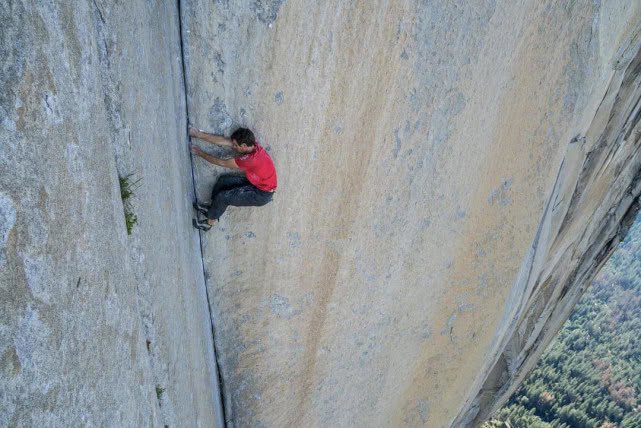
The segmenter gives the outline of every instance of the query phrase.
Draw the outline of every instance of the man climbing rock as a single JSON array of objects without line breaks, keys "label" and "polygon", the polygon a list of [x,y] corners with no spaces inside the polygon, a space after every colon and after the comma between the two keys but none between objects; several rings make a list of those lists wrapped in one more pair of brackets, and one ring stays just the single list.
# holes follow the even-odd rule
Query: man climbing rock
[{"label": "man climbing rock", "polygon": [[255,139],[254,134],[249,129],[239,128],[228,138],[206,133],[190,127],[189,136],[220,146],[232,148],[237,156],[231,159],[221,159],[206,153],[198,145],[192,145],[191,152],[212,164],[228,168],[244,170],[245,175],[226,174],[219,177],[213,189],[211,204],[208,206],[194,202],[194,207],[198,213],[208,217],[202,220],[193,219],[193,227],[207,232],[226,210],[227,206],[263,206],[271,201],[277,185],[277,176],[272,160],[269,155]]}]

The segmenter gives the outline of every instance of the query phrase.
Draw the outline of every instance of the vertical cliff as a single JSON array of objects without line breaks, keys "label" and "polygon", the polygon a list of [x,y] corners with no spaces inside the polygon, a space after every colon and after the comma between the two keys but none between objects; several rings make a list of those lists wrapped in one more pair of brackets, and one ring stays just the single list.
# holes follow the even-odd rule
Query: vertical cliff
[{"label": "vertical cliff", "polygon": [[[561,325],[587,284],[621,239],[640,205],[641,3],[626,1],[550,1],[228,0],[32,2],[16,0],[0,4],[0,425],[215,426],[265,426],[471,426],[482,420],[507,398]],[[262,208],[230,208],[218,226],[201,237],[191,226],[193,193],[205,201],[220,170],[195,159],[195,192],[185,130],[188,121],[201,128],[224,134],[241,124],[252,128],[275,161],[280,183],[272,203]],[[117,177],[133,173],[141,180],[134,202],[138,223],[127,235]]]},{"label": "vertical cliff", "polygon": [[[561,324],[585,286],[623,234],[639,193],[639,5],[628,2],[477,1],[473,2],[375,1],[181,1],[190,121],[197,126],[222,134],[241,124],[253,128],[276,162],[280,185],[270,206],[229,210],[217,228],[202,238],[222,376],[227,423],[234,426],[341,425],[378,426],[464,426],[478,422],[505,399]],[[223,172],[197,161],[198,192],[205,201],[217,174]]]},{"label": "vertical cliff", "polygon": [[572,309],[597,273],[623,239],[640,209],[641,179],[641,160],[639,153],[641,137],[641,32],[638,27],[624,43],[612,63],[614,71],[601,101],[585,131],[574,138],[568,146],[536,237],[506,304],[506,311],[503,325],[505,329],[496,345],[497,353],[489,353],[496,359],[488,364],[476,379],[484,383],[481,388],[473,387],[474,400],[464,402],[463,411],[454,422],[454,426],[483,422],[491,412],[498,410],[515,390],[570,314]]},{"label": "vertical cliff", "polygon": [[[215,362],[198,236],[191,226],[193,188],[187,139],[178,11],[176,2],[58,1],[0,1],[0,427],[125,426],[222,426]],[[132,204],[139,221],[127,235],[118,178],[133,173],[138,182]]]}]

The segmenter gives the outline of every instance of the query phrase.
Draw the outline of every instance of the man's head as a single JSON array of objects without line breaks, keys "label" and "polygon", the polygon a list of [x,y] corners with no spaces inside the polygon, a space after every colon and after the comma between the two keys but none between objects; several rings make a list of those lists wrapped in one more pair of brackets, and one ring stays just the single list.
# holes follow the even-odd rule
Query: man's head
[{"label": "man's head", "polygon": [[241,153],[249,153],[253,151],[255,147],[255,137],[251,130],[244,128],[239,128],[231,134],[230,138],[233,144],[233,148],[237,151]]}]

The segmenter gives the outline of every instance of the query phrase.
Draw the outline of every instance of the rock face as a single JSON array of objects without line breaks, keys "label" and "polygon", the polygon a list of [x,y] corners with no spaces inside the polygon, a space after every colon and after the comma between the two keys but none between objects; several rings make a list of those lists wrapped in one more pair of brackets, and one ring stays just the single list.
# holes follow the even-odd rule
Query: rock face
[{"label": "rock face", "polygon": [[[0,7],[0,208],[0,426],[50,427],[55,426],[221,426],[216,369],[198,236],[191,226],[193,188],[186,134],[186,122],[177,3],[162,2],[114,2],[92,1],[2,1]],[[125,227],[118,177],[132,173],[139,180],[134,203],[138,223],[128,237]]]},{"label": "rock face", "polygon": [[[473,426],[504,402],[553,336],[586,286],[624,233],[639,194],[639,130],[641,6],[638,2],[460,1],[215,1],[181,1],[190,122],[212,132],[227,133],[240,124],[252,127],[275,160],[280,182],[273,203],[261,208],[230,208],[215,231],[204,237],[204,253],[221,370],[226,421],[231,426]],[[206,199],[219,170],[198,161],[196,174],[200,199]]]},{"label": "rock face", "polygon": [[604,94],[588,125],[568,145],[536,236],[506,303],[504,317],[498,340],[490,352],[495,361],[485,361],[485,365],[476,380],[484,383],[480,389],[475,385],[471,392],[478,392],[473,400],[468,400],[452,425],[456,426],[482,423],[494,411],[498,410],[516,389],[569,316],[572,309],[597,273],[623,239],[639,212],[641,188],[641,67],[641,28],[637,27],[624,42],[611,63],[613,71]]},{"label": "rock face", "polygon": [[[456,427],[476,425],[505,401],[552,338],[595,273],[617,245],[638,209],[641,190],[641,3],[626,1],[385,1],[240,0],[31,2],[14,0],[0,5],[0,426],[401,426]],[[280,182],[273,203],[261,208],[230,208],[214,230],[200,237],[191,227],[193,195],[205,201],[220,170],[196,160],[195,190],[185,132],[188,120],[200,128],[223,134],[242,124],[251,127],[275,160]],[[117,178],[132,173],[140,180],[134,201],[138,223],[127,236]]]}]

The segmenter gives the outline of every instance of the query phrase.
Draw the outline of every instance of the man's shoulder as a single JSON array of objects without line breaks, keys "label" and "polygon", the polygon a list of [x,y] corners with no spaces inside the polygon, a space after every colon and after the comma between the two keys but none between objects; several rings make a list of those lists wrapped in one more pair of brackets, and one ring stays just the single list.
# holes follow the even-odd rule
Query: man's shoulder
[{"label": "man's shoulder", "polygon": [[252,152],[245,154],[235,159],[243,161],[251,161],[256,160],[254,161],[260,162],[267,158],[271,159],[271,156],[269,154],[260,144],[256,143],[255,148]]},{"label": "man's shoulder", "polygon": [[[256,146],[255,148],[252,152],[246,153],[241,156],[240,155],[237,159],[243,160],[247,160],[253,158],[256,154],[258,151]],[[256,145],[257,147],[257,144]]]},{"label": "man's shoulder", "polygon": [[252,153],[259,154],[263,157],[270,158],[271,160],[271,155],[269,154],[268,149],[266,149],[262,146],[258,144],[256,144],[257,146],[257,150],[254,152]]}]

